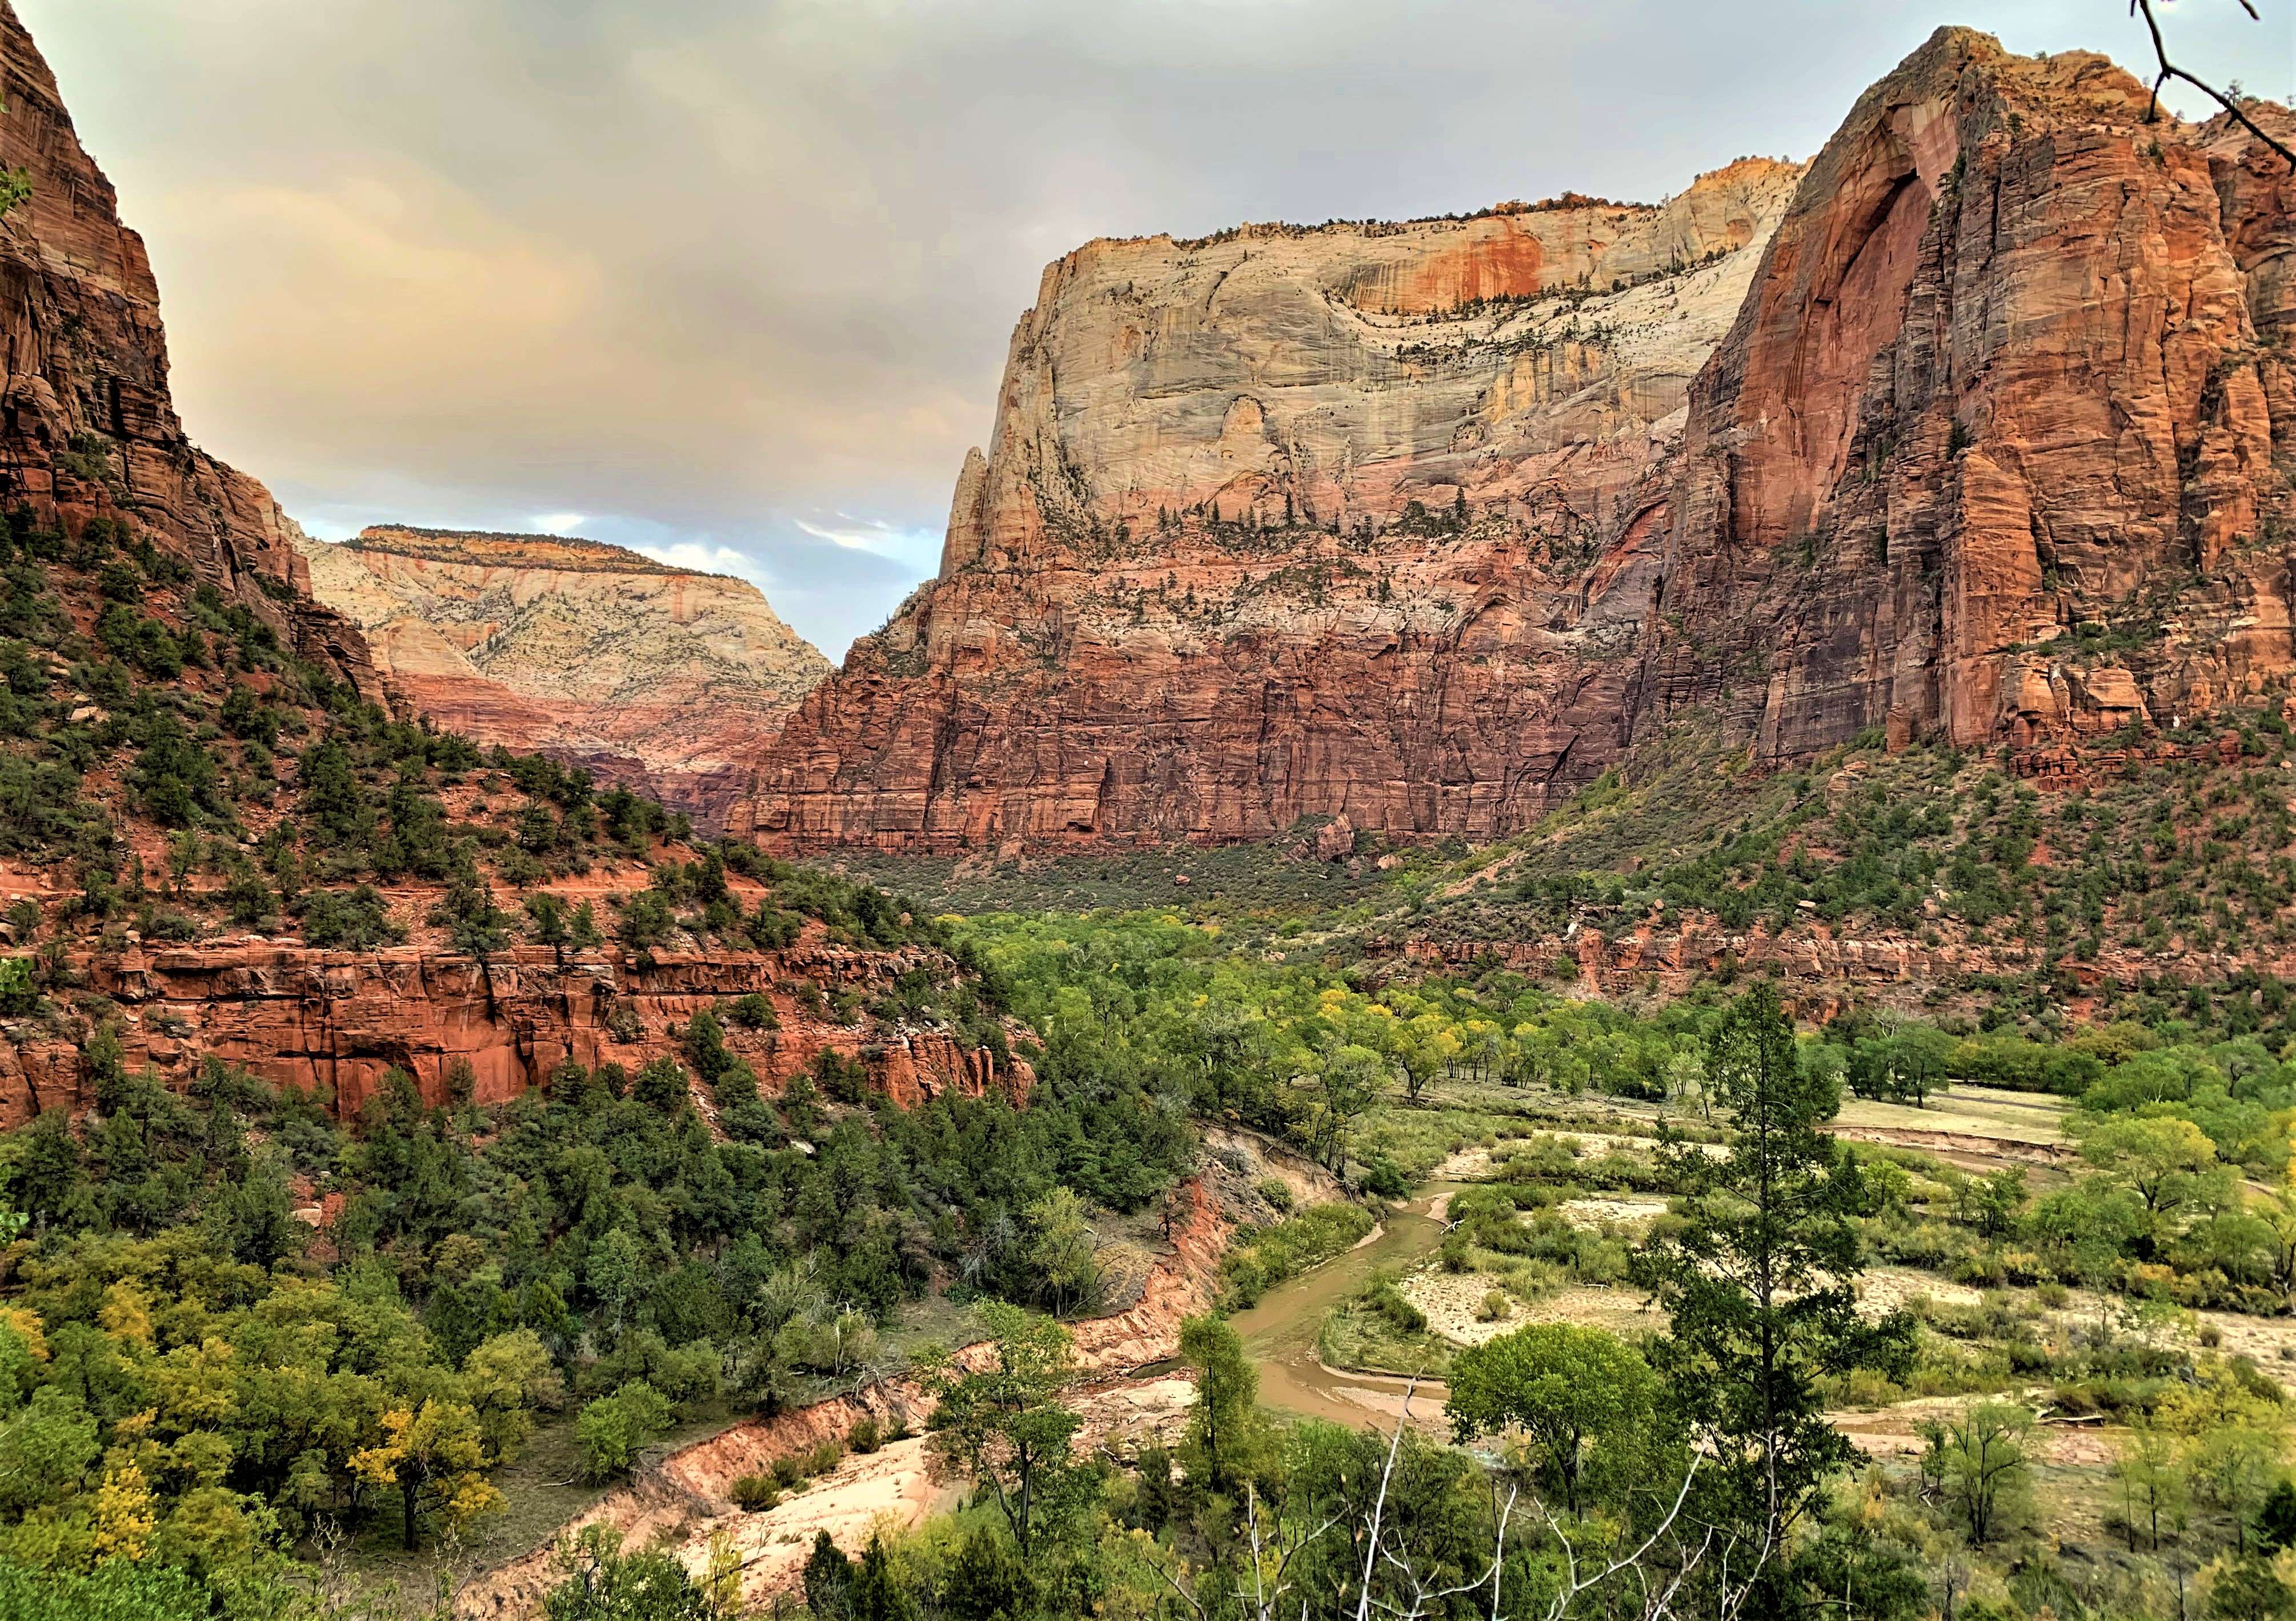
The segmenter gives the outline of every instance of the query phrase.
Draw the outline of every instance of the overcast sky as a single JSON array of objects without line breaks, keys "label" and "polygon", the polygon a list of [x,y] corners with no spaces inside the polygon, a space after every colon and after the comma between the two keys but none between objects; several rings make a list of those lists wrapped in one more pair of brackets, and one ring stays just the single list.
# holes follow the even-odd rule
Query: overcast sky
[{"label": "overcast sky", "polygon": [[[985,441],[1005,342],[1046,261],[1092,236],[1205,232],[1243,220],[1424,216],[1571,190],[1653,201],[1737,155],[1808,156],[1866,86],[1947,20],[1988,28],[2018,50],[2090,46],[2137,63],[2144,42],[2116,0],[14,0],[54,67],[85,139],[150,243],[166,302],[178,405],[195,438],[266,482],[310,529],[337,537],[374,520],[579,532],[756,578],[787,618],[835,659],[933,569],[952,485],[967,446]],[[2296,83],[2295,0],[2259,0],[2267,20],[2249,23],[2234,0],[2169,0],[2166,24],[2192,67],[2284,100]]]}]

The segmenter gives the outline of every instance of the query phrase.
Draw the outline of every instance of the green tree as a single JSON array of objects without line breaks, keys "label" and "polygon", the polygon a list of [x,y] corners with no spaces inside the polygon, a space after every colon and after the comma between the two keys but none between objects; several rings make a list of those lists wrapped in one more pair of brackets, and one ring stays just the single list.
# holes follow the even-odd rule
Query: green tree
[{"label": "green tree", "polygon": [[1457,1442],[1517,1428],[1524,1432],[1562,1490],[1572,1515],[1580,1513],[1580,1477],[1588,1449],[1642,1428],[1655,1412],[1658,1385],[1642,1355],[1608,1331],[1565,1323],[1545,1323],[1528,1326],[1459,1353],[1451,1363],[1446,1410]]},{"label": "green tree", "polygon": [[1207,1314],[1183,1320],[1179,1345],[1181,1357],[1197,1371],[1196,1396],[1189,1415],[1180,1453],[1191,1478],[1201,1480],[1213,1491],[1231,1491],[1251,1469],[1259,1451],[1262,1427],[1256,1405],[1259,1385],[1257,1370],[1234,1329],[1223,1319]]},{"label": "green tree", "polygon": [[823,1621],[850,1621],[853,1613],[852,1596],[854,1572],[852,1562],[836,1545],[825,1529],[818,1530],[802,1572],[802,1586],[808,1611]]},{"label": "green tree", "polygon": [[669,1403],[645,1380],[633,1380],[585,1406],[576,1420],[576,1437],[585,1477],[596,1483],[610,1480],[628,1473],[646,1446],[668,1429],[672,1416]]},{"label": "green tree", "polygon": [[992,1300],[980,1308],[992,1350],[988,1366],[970,1371],[958,1368],[943,1355],[924,1361],[923,1388],[938,1404],[929,1424],[932,1450],[944,1464],[989,1490],[1024,1560],[1031,1559],[1040,1535],[1069,1506],[1078,1468],[1070,1455],[1070,1442],[1082,1420],[1060,1397],[1075,1375],[1070,1336],[1057,1322]]},{"label": "green tree", "polygon": [[2229,1173],[2219,1169],[2215,1143],[2189,1118],[2112,1116],[2095,1122],[2081,1133],[2081,1153],[2105,1180],[2133,1193],[2145,1211],[2151,1237],[2155,1244],[2169,1234],[2179,1212],[2190,1206],[2228,1197]]},{"label": "green tree", "polygon": [[1912,1323],[1902,1313],[1870,1326],[1857,1317],[1853,1284],[1861,1265],[1857,1217],[1869,1197],[1854,1158],[1819,1128],[1839,1108],[1833,1077],[1805,1069],[1774,989],[1765,982],[1744,994],[1712,1025],[1706,1049],[1707,1083],[1732,1121],[1727,1153],[1712,1157],[1695,1145],[1674,1145],[1660,1156],[1683,1194],[1679,1225],[1653,1237],[1633,1259],[1632,1276],[1669,1315],[1671,1333],[1652,1347],[1653,1370],[1702,1428],[1734,1509],[1755,1547],[1776,1552],[1829,1476],[1850,1461],[1850,1444],[1825,1420],[1820,1379],[1862,1364],[1900,1371],[1910,1355]]},{"label": "green tree", "polygon": [[1971,1406],[1957,1416],[1923,1421],[1919,1431],[1926,1445],[1922,1470],[1961,1512],[1972,1544],[1984,1545],[2002,1528],[2005,1516],[2015,1506],[2029,1478],[2029,1462],[2023,1444],[2034,1422],[2033,1413],[2020,1405],[1997,1401],[1983,1401]]}]

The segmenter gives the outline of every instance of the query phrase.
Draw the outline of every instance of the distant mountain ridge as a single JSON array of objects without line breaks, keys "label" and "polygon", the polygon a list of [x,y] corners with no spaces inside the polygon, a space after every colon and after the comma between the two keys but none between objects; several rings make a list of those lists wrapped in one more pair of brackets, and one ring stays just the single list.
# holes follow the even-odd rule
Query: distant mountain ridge
[{"label": "distant mountain ridge", "polygon": [[380,524],[346,543],[301,542],[314,594],[358,626],[394,684],[423,712],[478,741],[535,750],[655,797],[714,831],[746,783],[747,762],[767,744],[783,719],[829,669],[828,660],[785,625],[749,582],[667,565],[623,548],[575,537],[439,530]]},{"label": "distant mountain ridge", "polygon": [[581,537],[515,532],[469,531],[397,525],[373,525],[340,544],[348,550],[386,552],[448,562],[508,562],[529,568],[562,568],[591,572],[624,572],[733,580],[738,577],[668,563],[627,547]]}]

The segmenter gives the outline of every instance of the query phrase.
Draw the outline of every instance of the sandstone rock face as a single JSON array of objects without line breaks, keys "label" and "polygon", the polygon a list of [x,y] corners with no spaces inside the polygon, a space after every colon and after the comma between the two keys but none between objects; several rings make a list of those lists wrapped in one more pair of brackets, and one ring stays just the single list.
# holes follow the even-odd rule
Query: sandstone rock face
[{"label": "sandstone rock face", "polygon": [[1867,728],[2019,748],[2151,717],[2165,724],[2267,690],[2291,668],[2291,507],[2284,459],[2296,445],[2289,260],[2296,190],[2284,161],[2226,120],[2203,127],[2144,123],[2145,89],[2098,55],[2021,58],[1968,31],[1945,30],[1864,98],[1811,168],[1734,330],[1695,386],[1664,577],[1664,611],[1651,621],[1643,728],[1697,704],[1724,710],[1774,759],[1820,749]]},{"label": "sandstone rock face", "polygon": [[1515,831],[1645,739],[1693,712],[1717,715],[1767,760],[1805,756],[1872,729],[2023,748],[2149,718],[2165,723],[2268,689],[2293,666],[2289,456],[2296,427],[2294,185],[2281,160],[2233,125],[2145,124],[2143,86],[2097,55],[2020,58],[1980,34],[1943,29],[1866,95],[1808,169],[1734,164],[1657,210],[1587,203],[1392,227],[1250,228],[1203,242],[1095,242],[1054,265],[1013,340],[992,443],[961,475],[941,573],[798,709],[734,822],[784,844],[925,849],[1078,840],[1259,838],[1318,815],[1385,836]]},{"label": "sandstone rock face", "polygon": [[739,579],[672,568],[619,547],[543,536],[493,536],[376,527],[342,545],[302,539],[313,593],[362,629],[396,685],[424,713],[479,741],[542,752],[659,798],[713,831],[748,781],[742,761],[755,756],[804,694],[830,672],[828,661],[781,620],[757,588]]},{"label": "sandstone rock face", "polygon": [[190,561],[198,580],[257,612],[298,652],[380,700],[384,690],[359,637],[341,618],[300,594],[308,578],[296,544],[304,537],[260,484],[194,449],[173,408],[156,282],[141,237],[119,222],[113,188],[79,144],[53,76],[7,0],[0,0],[0,167],[23,174],[30,192],[0,219],[0,503],[23,503],[74,528],[94,518],[119,519]]},{"label": "sandstone rock face", "polygon": [[[797,987],[880,995],[908,970],[954,975],[954,965],[935,953],[860,951],[812,942],[774,953],[662,954],[641,964],[616,948],[561,956],[544,947],[520,946],[488,962],[420,947],[335,953],[267,941],[225,942],[85,958],[78,967],[86,982],[120,1006],[127,1061],[181,1091],[206,1055],[240,1065],[267,1081],[330,1098],[341,1118],[351,1121],[394,1067],[411,1076],[428,1102],[447,1103],[463,1065],[473,1101],[503,1103],[541,1084],[569,1057],[590,1068],[611,1060],[633,1071],[674,1045],[668,1030],[726,997],[760,993],[776,1006],[778,1029],[729,1032],[729,1045],[750,1061],[764,1091],[774,1095],[826,1047],[864,1064],[877,1085],[905,1106],[945,1091],[1026,1098],[1033,1071],[935,1028],[904,1029],[873,1039],[803,1010]],[[88,1107],[78,1047],[27,1025],[0,1046],[0,1130],[11,1129],[45,1109]]]},{"label": "sandstone rock face", "polygon": [[1757,159],[1708,175],[1662,208],[1569,200],[1459,220],[1244,229],[1204,241],[1096,242],[1054,265],[1014,336],[988,454],[969,458],[958,485],[941,574],[803,705],[765,763],[743,825],[791,842],[942,848],[1017,840],[1264,837],[1313,812],[1383,833],[1505,831],[1614,758],[1664,528],[1665,473],[1693,378],[1731,323],[1800,170]]}]

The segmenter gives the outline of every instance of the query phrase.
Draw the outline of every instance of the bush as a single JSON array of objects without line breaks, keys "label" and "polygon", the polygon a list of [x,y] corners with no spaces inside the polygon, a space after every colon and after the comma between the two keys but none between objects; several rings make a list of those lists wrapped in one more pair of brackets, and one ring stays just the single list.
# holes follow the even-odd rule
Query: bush
[{"label": "bush", "polygon": [[1365,1191],[1376,1197],[1392,1199],[1406,1197],[1410,1191],[1410,1183],[1399,1167],[1391,1159],[1382,1156],[1372,1162],[1362,1179]]},{"label": "bush", "polygon": [[1363,1305],[1387,1322],[1390,1327],[1407,1336],[1426,1332],[1428,1321],[1423,1312],[1402,1295],[1392,1278],[1384,1274],[1374,1274],[1363,1289],[1360,1298]]},{"label": "bush", "polygon": [[576,1420],[576,1435],[584,1476],[595,1484],[627,1474],[647,1445],[668,1429],[672,1413],[668,1402],[644,1380],[625,1384],[613,1394],[588,1404]]},{"label": "bush", "polygon": [[853,1453],[866,1455],[878,1451],[882,1443],[879,1423],[873,1416],[864,1416],[855,1421],[849,1430],[846,1444]]},{"label": "bush", "polygon": [[778,1028],[778,1019],[770,1001],[761,994],[750,993],[735,999],[727,1013],[734,1023],[749,1030],[766,1030]]},{"label": "bush", "polygon": [[1290,1186],[1278,1178],[1270,1177],[1261,1180],[1255,1184],[1257,1192],[1280,1216],[1289,1215],[1293,1208],[1294,1198]]},{"label": "bush", "polygon": [[776,1506],[780,1498],[780,1491],[772,1475],[764,1473],[750,1473],[736,1478],[730,1486],[729,1496],[737,1507],[747,1512],[764,1512]]},{"label": "bush", "polygon": [[403,943],[406,931],[391,921],[386,902],[372,886],[363,884],[349,891],[318,889],[307,894],[301,904],[301,928],[306,941],[316,947],[361,950]]}]

